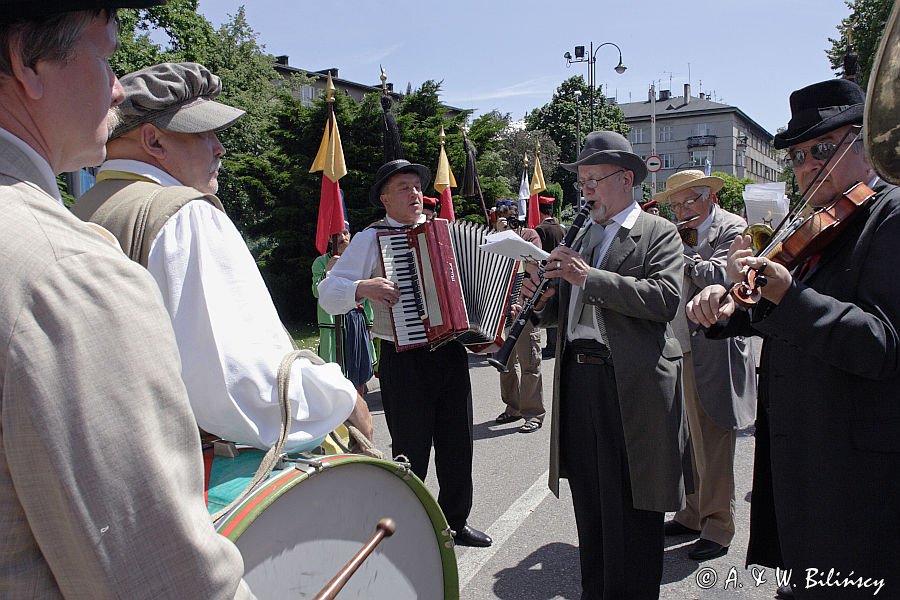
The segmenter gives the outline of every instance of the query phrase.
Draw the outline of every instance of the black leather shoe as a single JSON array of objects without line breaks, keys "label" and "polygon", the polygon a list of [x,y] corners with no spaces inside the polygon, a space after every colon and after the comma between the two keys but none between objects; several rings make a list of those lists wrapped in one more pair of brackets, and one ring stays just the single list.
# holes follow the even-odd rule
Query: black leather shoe
[{"label": "black leather shoe", "polygon": [[697,535],[701,532],[687,527],[673,519],[665,522],[664,526],[665,536],[690,535]]},{"label": "black leather shoe", "polygon": [[715,542],[701,538],[695,542],[688,553],[689,558],[698,561],[703,561],[713,559],[727,554],[728,550],[728,546],[723,546]]},{"label": "black leather shoe", "polygon": [[789,600],[794,598],[793,588],[789,585],[782,585],[777,588],[775,596],[776,599]]},{"label": "black leather shoe", "polygon": [[487,547],[491,546],[493,541],[491,537],[486,534],[467,525],[454,534],[454,538],[455,544],[460,546],[483,547]]}]

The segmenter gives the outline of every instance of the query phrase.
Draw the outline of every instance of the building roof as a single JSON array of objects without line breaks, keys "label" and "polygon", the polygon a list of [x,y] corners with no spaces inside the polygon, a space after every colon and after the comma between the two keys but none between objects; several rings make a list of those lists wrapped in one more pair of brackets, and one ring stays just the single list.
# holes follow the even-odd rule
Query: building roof
[{"label": "building roof", "polygon": [[[699,116],[735,112],[744,120],[770,139],[775,137],[737,107],[712,101],[708,99],[691,96],[686,104],[684,96],[674,96],[664,100],[656,100],[656,119],[661,120],[678,117]],[[626,123],[637,121],[649,120],[651,116],[651,102],[647,100],[642,102],[621,103],[617,105],[623,111]]]}]

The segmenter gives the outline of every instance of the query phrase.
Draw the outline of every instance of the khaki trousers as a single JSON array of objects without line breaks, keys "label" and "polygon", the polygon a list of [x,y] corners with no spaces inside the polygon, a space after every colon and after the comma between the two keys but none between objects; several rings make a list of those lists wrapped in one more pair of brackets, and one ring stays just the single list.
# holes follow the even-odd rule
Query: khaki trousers
[{"label": "khaki trousers", "polygon": [[[542,400],[542,387],[540,333],[530,321],[522,331],[510,356],[509,363],[509,372],[500,374],[501,399],[507,406],[506,412],[511,415],[524,417],[525,419],[536,418],[543,421],[545,411]],[[516,362],[518,362],[521,372],[521,377],[516,371]]]},{"label": "khaki trousers", "polygon": [[722,428],[706,415],[699,401],[692,355],[689,351],[684,356],[683,382],[684,386],[684,401],[693,452],[693,468],[696,493],[686,495],[686,507],[675,514],[674,520],[687,527],[700,531],[700,537],[725,546],[729,546],[734,535],[734,498],[735,488],[733,471],[736,436],[736,431]]}]

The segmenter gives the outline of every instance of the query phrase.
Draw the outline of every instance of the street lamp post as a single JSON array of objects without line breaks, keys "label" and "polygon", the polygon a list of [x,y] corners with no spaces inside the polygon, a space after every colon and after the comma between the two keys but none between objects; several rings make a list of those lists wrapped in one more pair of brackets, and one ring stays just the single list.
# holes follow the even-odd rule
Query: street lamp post
[{"label": "street lamp post", "polygon": [[581,140],[580,135],[580,98],[583,93],[579,90],[575,90],[574,94],[575,96],[576,122],[576,130],[575,153],[575,161],[577,161],[580,149]]},{"label": "street lamp post", "polygon": [[568,64],[575,62],[588,62],[589,87],[590,95],[589,101],[590,111],[590,121],[591,131],[594,131],[594,91],[596,83],[596,52],[601,48],[608,45],[613,46],[619,51],[619,61],[617,65],[614,69],[618,74],[623,74],[627,68],[623,63],[621,50],[617,44],[610,42],[603,42],[594,49],[593,42],[590,42],[590,50],[586,57],[584,46],[575,46],[575,59],[568,51],[564,55]]}]

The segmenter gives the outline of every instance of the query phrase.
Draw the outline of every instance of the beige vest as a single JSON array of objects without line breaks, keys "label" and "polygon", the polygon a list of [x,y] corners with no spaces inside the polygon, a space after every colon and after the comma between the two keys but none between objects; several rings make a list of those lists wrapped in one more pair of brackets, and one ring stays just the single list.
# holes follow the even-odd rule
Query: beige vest
[{"label": "beige vest", "polygon": [[194,188],[179,186],[165,187],[154,182],[138,179],[106,179],[98,183],[75,202],[71,211],[82,220],[98,224],[108,230],[118,239],[123,251],[133,260],[147,268],[149,254],[153,241],[171,216],[192,200],[204,200],[224,212],[223,206],[216,196],[200,192]]}]

